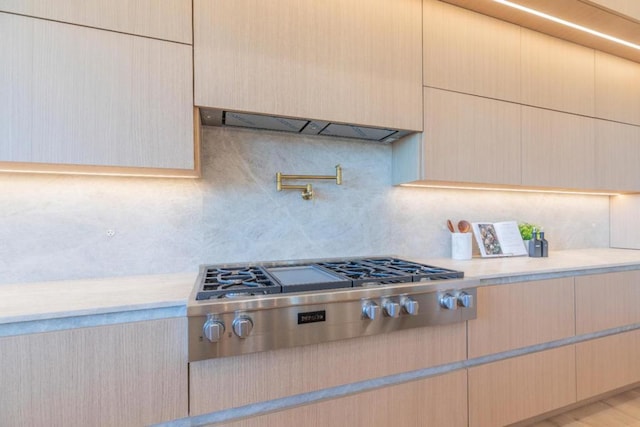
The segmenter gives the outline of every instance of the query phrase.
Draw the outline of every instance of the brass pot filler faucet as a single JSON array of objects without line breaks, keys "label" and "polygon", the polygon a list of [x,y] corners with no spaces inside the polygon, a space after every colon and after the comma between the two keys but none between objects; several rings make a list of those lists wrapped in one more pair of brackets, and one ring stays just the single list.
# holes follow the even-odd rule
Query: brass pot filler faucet
[{"label": "brass pot filler faucet", "polygon": [[276,176],[277,191],[294,189],[295,190],[302,190],[301,196],[305,200],[309,200],[313,198],[313,191],[312,184],[305,184],[297,185],[283,184],[283,181],[288,180],[335,180],[337,185],[342,185],[342,170],[340,165],[335,165],[336,171],[335,176],[327,175],[287,175],[277,171]]}]

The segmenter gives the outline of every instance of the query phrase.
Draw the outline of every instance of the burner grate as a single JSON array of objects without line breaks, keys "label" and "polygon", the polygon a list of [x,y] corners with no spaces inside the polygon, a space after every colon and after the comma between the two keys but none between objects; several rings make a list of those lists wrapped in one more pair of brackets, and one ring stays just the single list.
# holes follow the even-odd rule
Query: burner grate
[{"label": "burner grate", "polygon": [[275,293],[280,293],[281,289],[280,285],[274,282],[260,267],[246,266],[238,268],[232,268],[203,266],[201,272],[203,279],[202,289],[196,295],[196,300],[201,300],[220,297],[235,298],[247,296],[265,295]]}]

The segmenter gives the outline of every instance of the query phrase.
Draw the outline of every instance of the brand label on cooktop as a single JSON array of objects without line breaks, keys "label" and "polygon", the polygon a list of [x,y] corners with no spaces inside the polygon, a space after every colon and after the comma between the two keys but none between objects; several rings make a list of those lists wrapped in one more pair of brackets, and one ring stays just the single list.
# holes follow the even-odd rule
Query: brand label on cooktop
[{"label": "brand label on cooktop", "polygon": [[298,313],[298,324],[304,324],[311,323],[322,322],[326,321],[326,310],[309,312],[302,313]]}]

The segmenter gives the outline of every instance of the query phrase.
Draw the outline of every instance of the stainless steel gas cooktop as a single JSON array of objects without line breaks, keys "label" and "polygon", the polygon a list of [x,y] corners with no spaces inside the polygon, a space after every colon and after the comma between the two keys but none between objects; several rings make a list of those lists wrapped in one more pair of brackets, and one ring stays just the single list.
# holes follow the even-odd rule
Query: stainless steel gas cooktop
[{"label": "stainless steel gas cooktop", "polygon": [[[357,258],[291,261],[247,264],[202,265],[188,306],[189,328],[189,361],[255,352],[375,334],[416,327],[463,321],[475,317],[475,288],[469,286],[468,281],[462,281],[463,272],[418,263],[391,256]],[[451,286],[435,286],[444,283]]]}]

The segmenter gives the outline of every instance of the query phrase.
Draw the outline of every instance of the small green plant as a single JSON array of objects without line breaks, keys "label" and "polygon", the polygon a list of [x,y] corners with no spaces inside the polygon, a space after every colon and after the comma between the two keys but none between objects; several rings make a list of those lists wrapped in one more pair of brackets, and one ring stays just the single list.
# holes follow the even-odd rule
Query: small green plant
[{"label": "small green plant", "polygon": [[524,223],[519,223],[518,226],[521,236],[523,240],[531,240],[533,237],[533,229],[540,230],[540,227],[534,224]]}]

